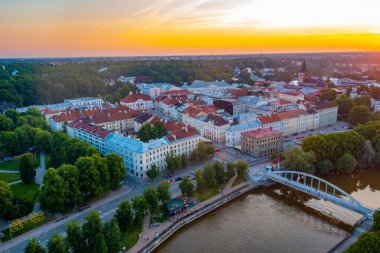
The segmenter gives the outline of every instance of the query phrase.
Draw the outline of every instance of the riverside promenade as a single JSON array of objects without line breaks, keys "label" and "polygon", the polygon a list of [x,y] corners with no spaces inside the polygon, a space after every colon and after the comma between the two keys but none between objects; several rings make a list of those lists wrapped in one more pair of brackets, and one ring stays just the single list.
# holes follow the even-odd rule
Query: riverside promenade
[{"label": "riverside promenade", "polygon": [[139,241],[127,252],[134,252],[132,253],[143,252],[151,252],[167,239],[180,228],[188,224],[202,216],[212,211],[226,203],[259,186],[257,186],[249,182],[245,182],[232,187],[233,183],[237,176],[231,178],[224,189],[218,194],[209,199],[204,201],[193,207],[172,217],[172,221],[169,220],[157,227],[149,228],[149,217],[145,217],[143,229],[140,235]]}]

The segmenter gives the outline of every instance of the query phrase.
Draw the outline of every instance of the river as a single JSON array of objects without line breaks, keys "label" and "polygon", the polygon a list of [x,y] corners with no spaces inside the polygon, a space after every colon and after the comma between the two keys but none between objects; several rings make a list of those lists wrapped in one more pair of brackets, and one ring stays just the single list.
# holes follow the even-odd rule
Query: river
[{"label": "river", "polygon": [[[322,200],[318,200],[284,186],[276,185],[269,188],[255,190],[205,216],[180,230],[156,250],[156,252],[194,252],[198,253],[209,252],[279,252],[283,253],[320,252],[326,252],[345,237],[351,231],[351,226],[359,219],[360,215],[336,206]],[[363,171],[359,171],[352,175],[337,175],[331,176],[326,179],[344,190],[365,205],[372,208],[380,207],[380,169],[369,169]]]}]

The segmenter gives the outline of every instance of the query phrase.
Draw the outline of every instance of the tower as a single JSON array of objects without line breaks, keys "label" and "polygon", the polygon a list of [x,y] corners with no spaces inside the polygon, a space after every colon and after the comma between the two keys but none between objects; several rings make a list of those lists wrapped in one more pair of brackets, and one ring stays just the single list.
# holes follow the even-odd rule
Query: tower
[{"label": "tower", "polygon": [[352,98],[353,99],[358,97],[357,86],[353,86],[352,89],[352,90],[350,94],[350,98]]},{"label": "tower", "polygon": [[307,61],[303,60],[301,69],[298,74],[298,80],[299,84],[303,84],[306,79],[307,79],[308,75],[308,71],[306,67],[306,62]]}]

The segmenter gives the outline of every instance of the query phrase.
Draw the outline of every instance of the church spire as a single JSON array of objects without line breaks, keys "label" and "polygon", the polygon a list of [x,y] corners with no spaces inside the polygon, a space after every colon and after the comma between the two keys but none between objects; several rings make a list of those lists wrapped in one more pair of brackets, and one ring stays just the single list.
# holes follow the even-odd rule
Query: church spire
[{"label": "church spire", "polygon": [[303,73],[308,73],[308,71],[306,67],[306,62],[307,61],[303,60],[301,70],[298,72]]}]

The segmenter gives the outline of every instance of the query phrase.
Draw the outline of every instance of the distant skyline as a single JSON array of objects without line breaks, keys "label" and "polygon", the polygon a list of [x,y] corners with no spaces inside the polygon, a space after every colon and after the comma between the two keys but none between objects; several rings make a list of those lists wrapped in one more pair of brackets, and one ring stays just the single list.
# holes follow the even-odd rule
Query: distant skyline
[{"label": "distant skyline", "polygon": [[297,0],[186,0],[114,0],[110,1],[98,0],[56,0],[52,1],[38,0],[1,0],[0,17],[0,58],[99,56],[144,56],[208,54],[241,54],[323,52],[380,51],[380,1],[366,0],[321,0],[317,1]]}]

